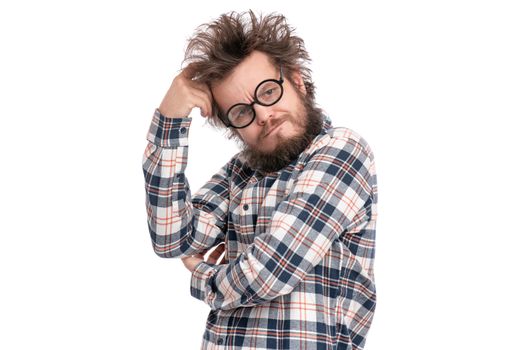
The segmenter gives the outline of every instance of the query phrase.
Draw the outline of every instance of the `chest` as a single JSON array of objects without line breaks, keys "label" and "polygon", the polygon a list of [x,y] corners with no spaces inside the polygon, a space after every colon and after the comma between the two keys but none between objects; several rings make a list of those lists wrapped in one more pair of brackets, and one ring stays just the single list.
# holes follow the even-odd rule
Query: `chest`
[{"label": "chest", "polygon": [[240,186],[232,186],[230,194],[230,205],[228,215],[228,229],[226,235],[227,252],[229,260],[234,259],[239,255],[252,243],[258,235],[267,233],[271,224],[271,218],[281,202],[287,198],[292,188],[297,172],[289,170],[290,171],[284,171],[273,176],[252,176]]}]

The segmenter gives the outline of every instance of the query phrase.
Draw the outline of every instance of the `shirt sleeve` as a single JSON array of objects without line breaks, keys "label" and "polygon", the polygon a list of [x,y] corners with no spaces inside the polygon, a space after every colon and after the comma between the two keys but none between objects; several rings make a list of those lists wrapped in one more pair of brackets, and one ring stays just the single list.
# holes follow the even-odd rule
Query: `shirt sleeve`
[{"label": "shirt sleeve", "polygon": [[256,236],[253,243],[235,259],[226,264],[215,265],[202,262],[197,265],[191,276],[191,295],[209,305],[213,310],[218,309],[226,310],[260,304],[291,292],[324,257],[337,237],[369,219],[371,215],[371,206],[375,201],[376,180],[373,155],[366,142],[361,138],[357,140],[350,138],[332,138],[327,144],[314,152],[295,181],[289,193],[276,208],[267,232]]},{"label": "shirt sleeve", "polygon": [[156,109],[147,136],[148,141],[142,160],[146,194],[146,207],[149,231],[155,253],[161,257],[169,258],[176,257],[183,257],[200,253],[223,241],[229,204],[228,183],[227,175],[229,163],[223,166],[192,198],[189,184],[184,174],[187,164],[189,127],[191,123],[191,118],[166,118]]}]

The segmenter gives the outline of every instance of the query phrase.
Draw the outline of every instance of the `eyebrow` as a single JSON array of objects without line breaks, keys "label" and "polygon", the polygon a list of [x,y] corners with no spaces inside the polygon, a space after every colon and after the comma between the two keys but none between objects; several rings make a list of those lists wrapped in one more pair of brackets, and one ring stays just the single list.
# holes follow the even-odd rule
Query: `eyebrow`
[{"label": "eyebrow", "polygon": [[[254,94],[252,95],[250,94],[251,101],[246,103],[247,102],[237,102],[229,106],[226,112],[230,110],[233,106],[240,104],[249,105],[253,106],[255,99],[256,101],[256,95]],[[277,73],[279,76],[278,80],[283,84],[284,80],[283,68],[281,64],[280,63]],[[260,86],[261,83],[267,80],[277,80],[277,78],[267,78],[262,80],[256,85],[254,89],[254,93],[256,93],[256,89]],[[221,113],[227,120],[227,114]],[[219,112],[221,112],[220,107],[219,108]]]},{"label": "eyebrow", "polygon": [[[281,78],[283,79],[282,68],[281,66],[277,72],[278,75],[279,73],[279,78],[267,78],[263,79],[257,84],[253,90],[254,94],[255,93],[257,88],[262,82],[270,79],[274,79],[277,80]],[[250,105],[256,98],[257,97],[253,94],[252,96],[250,93],[250,97],[252,100],[248,102],[238,102],[234,103],[228,107],[227,111],[232,107],[235,105],[239,104],[243,104]]]},{"label": "eyebrow", "polygon": [[[255,96],[250,94],[250,98],[251,100],[247,102],[238,102],[234,103],[228,107],[227,111],[232,107],[235,105],[240,104],[244,104],[248,105],[252,103],[255,99]],[[260,83],[260,82],[255,86],[255,91],[256,89]],[[261,82],[264,81],[263,79]]]}]

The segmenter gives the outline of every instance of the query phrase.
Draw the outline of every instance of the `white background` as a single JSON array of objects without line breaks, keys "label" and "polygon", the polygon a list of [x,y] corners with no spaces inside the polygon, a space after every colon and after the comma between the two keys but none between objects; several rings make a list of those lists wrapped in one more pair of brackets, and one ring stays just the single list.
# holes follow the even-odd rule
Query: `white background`
[{"label": "white background", "polygon": [[[376,254],[377,308],[365,349],[523,349],[523,217],[522,122],[524,115],[524,13],[518,1],[357,1],[334,5],[320,1],[288,3],[281,0],[260,2],[253,10],[284,13],[310,51],[318,104],[331,116],[334,125],[353,128],[370,143],[376,158],[379,197]],[[153,252],[146,223],[145,196],[141,163],[149,122],[181,64],[186,41],[197,26],[231,10],[248,10],[246,1],[191,1],[181,5],[174,1],[13,1],[0,4],[0,118],[1,136],[0,349],[199,349],[209,307],[189,294],[190,274],[179,259],[159,259]],[[236,146],[210,127],[195,109],[191,128],[188,176],[193,193],[236,152]]]}]

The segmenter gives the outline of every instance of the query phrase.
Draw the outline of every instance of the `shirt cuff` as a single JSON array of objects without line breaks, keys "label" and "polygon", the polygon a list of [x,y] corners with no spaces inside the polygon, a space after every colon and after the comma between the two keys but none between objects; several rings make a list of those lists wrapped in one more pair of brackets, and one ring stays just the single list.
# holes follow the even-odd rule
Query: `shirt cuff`
[{"label": "shirt cuff", "polygon": [[192,296],[196,298],[209,304],[207,300],[208,296],[211,296],[211,294],[216,292],[216,288],[214,280],[217,270],[214,266],[209,264],[203,261],[196,266],[191,275],[190,292]]},{"label": "shirt cuff", "polygon": [[162,115],[157,107],[154,113],[150,127],[147,136],[147,140],[160,147],[167,148],[173,148],[181,146],[188,146],[188,141],[189,129],[192,118],[188,117],[184,118],[168,118]]}]

